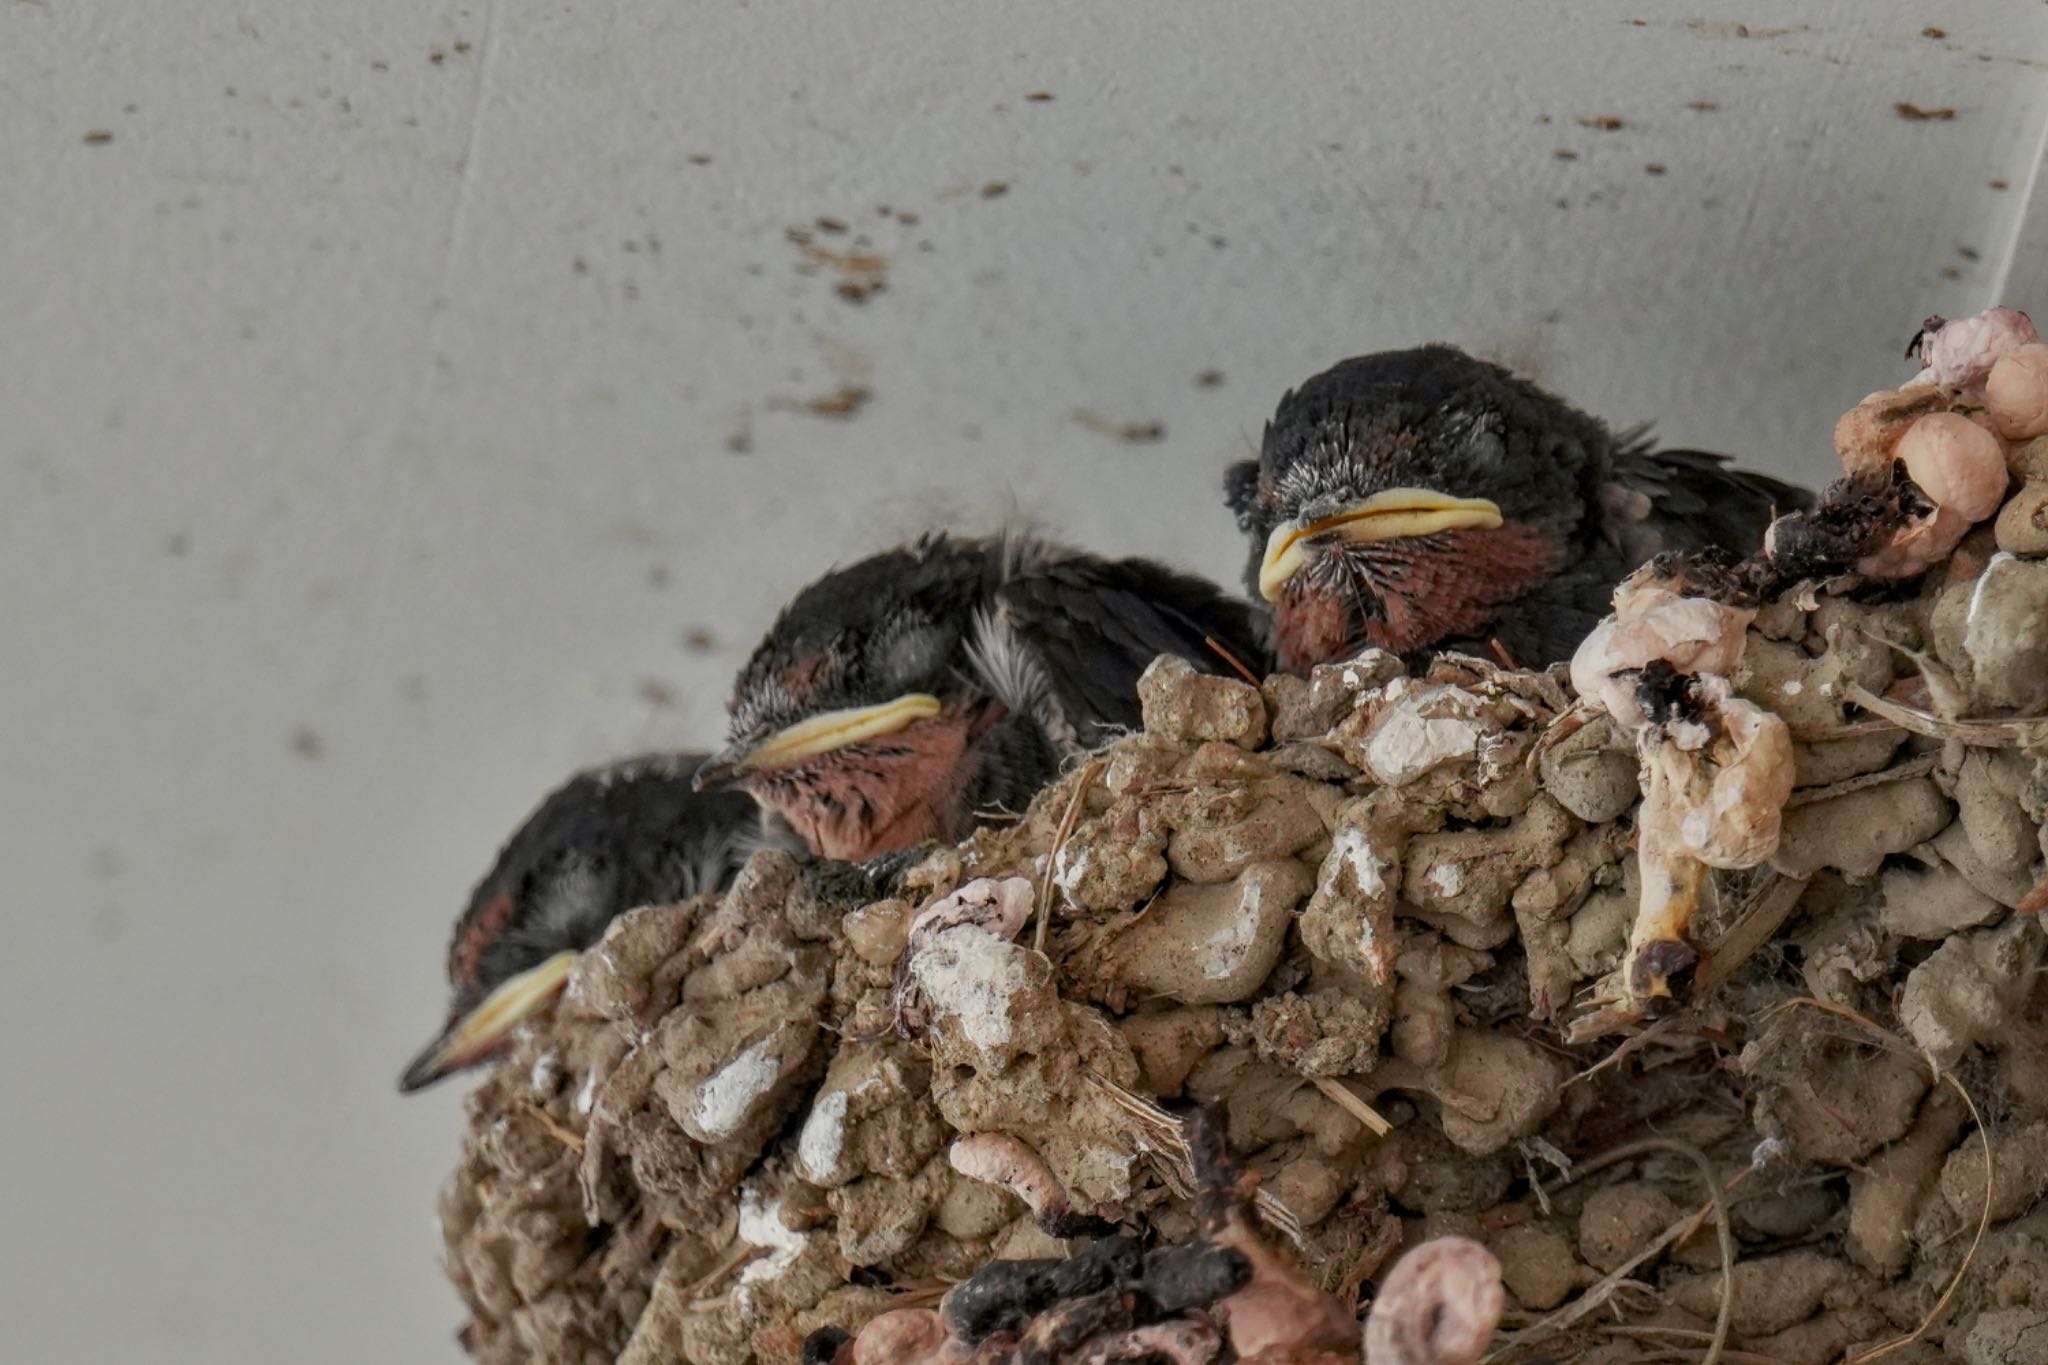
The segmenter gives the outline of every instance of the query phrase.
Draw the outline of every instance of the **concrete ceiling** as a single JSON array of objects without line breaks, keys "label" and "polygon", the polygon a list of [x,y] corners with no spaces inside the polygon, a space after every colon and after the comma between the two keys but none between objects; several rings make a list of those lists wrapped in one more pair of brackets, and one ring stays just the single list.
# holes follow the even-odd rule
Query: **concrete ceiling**
[{"label": "concrete ceiling", "polygon": [[0,1143],[16,1174],[0,1197],[0,1320],[22,1360],[453,1360],[458,1308],[437,1274],[431,1208],[460,1123],[454,1090],[400,1103],[393,1077],[438,1018],[446,926],[501,836],[571,767],[625,751],[716,738],[724,685],[777,603],[827,565],[928,526],[1030,519],[1096,548],[1149,553],[1233,577],[1243,554],[1215,490],[1285,386],[1352,352],[1444,338],[1508,361],[1606,415],[1810,480],[1827,477],[1833,415],[1904,373],[1898,352],[1924,313],[2048,304],[2048,227],[2029,208],[2048,110],[2048,6],[1801,0],[1737,9],[1604,0],[1175,0],[970,6],[626,0],[189,0],[181,5],[0,1],[0,615],[8,648],[0,673],[0,952],[10,964]]}]

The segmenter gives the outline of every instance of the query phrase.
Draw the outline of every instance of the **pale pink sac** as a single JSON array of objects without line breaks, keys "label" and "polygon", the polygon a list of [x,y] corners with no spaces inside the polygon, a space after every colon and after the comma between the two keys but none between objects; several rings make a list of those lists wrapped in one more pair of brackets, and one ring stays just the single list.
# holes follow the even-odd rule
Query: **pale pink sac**
[{"label": "pale pink sac", "polygon": [[1505,1304],[1499,1262],[1483,1245],[1458,1235],[1428,1240],[1402,1257],[1388,1274],[1370,1308],[1364,1335],[1365,1359],[1368,1365],[1476,1365],[1498,1326]]},{"label": "pale pink sac", "polygon": [[1993,367],[1986,382],[1986,407],[1999,434],[2012,441],[2024,441],[2048,433],[2048,345],[2033,343],[2018,348],[2000,358]]},{"label": "pale pink sac", "polygon": [[2027,314],[2010,308],[1996,307],[1968,318],[1940,321],[1917,338],[1915,347],[1924,366],[1922,384],[1929,380],[1946,391],[1973,399],[1981,398],[1984,385],[1994,365],[2003,356],[2027,344],[2041,340]]},{"label": "pale pink sac", "polygon": [[1915,484],[1939,507],[1951,510],[1971,524],[1994,515],[2007,489],[2008,471],[2003,448],[1994,434],[1959,413],[1933,413],[1916,420],[1898,442],[1897,454]]},{"label": "pale pink sac", "polygon": [[1597,702],[1618,721],[1633,728],[1645,722],[1635,699],[1635,673],[1655,660],[1664,660],[1678,673],[1731,673],[1740,661],[1753,611],[1704,598],[1682,595],[1655,581],[1653,570],[1645,566],[1615,590],[1615,612],[1586,638],[1571,661],[1571,684],[1581,696]]},{"label": "pale pink sac", "polygon": [[1946,397],[1930,382],[1923,383],[1917,378],[1895,391],[1881,391],[1867,396],[1838,419],[1833,431],[1834,448],[1845,474],[1879,476],[1896,456],[1896,449],[1905,432],[1920,417],[1946,406]]},{"label": "pale pink sac", "polygon": [[1933,513],[1910,523],[1894,534],[1890,542],[1857,562],[1853,569],[1863,576],[1882,579],[1901,579],[1914,577],[1946,559],[1969,531],[1971,523],[1952,509],[1937,507]]}]

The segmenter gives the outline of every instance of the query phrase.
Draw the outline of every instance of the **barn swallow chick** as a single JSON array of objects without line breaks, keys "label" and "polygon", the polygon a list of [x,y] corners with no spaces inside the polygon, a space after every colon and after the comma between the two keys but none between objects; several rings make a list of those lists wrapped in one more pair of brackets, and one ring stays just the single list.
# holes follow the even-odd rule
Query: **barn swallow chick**
[{"label": "barn swallow chick", "polygon": [[1566,658],[1607,611],[1615,583],[1659,552],[1719,546],[1743,555],[1756,550],[1773,515],[1810,505],[1810,494],[1775,479],[1730,468],[1723,457],[1692,450],[1652,450],[1640,432],[1622,434],[1506,371],[1447,346],[1436,345],[1347,359],[1284,396],[1264,433],[1260,458],[1235,465],[1225,474],[1226,499],[1251,542],[1248,582],[1271,606],[1270,643],[1278,667],[1296,674],[1375,646],[1409,657],[1446,648],[1502,656],[1522,667],[1540,667]]},{"label": "barn swallow chick", "polygon": [[699,773],[699,788],[738,787],[750,793],[819,855],[859,862],[930,839],[958,841],[989,813],[1020,813],[1066,758],[1140,723],[1136,681],[1156,656],[1175,653],[1210,673],[1229,667],[1224,652],[1254,669],[1264,660],[1249,608],[1209,583],[1142,559],[1108,560],[1021,536],[966,540],[935,534],[826,575],[792,600],[743,670],[731,701],[731,745]]},{"label": "barn swallow chick", "polygon": [[726,885],[762,839],[761,813],[739,793],[697,793],[693,785],[703,754],[645,756],[579,774],[547,797],[505,845],[456,924],[447,966],[454,993],[447,1024],[404,1071],[399,1090],[409,1093],[497,1055],[519,1023],[550,1002],[563,986],[576,955],[599,939],[613,919],[634,907],[673,903]]}]

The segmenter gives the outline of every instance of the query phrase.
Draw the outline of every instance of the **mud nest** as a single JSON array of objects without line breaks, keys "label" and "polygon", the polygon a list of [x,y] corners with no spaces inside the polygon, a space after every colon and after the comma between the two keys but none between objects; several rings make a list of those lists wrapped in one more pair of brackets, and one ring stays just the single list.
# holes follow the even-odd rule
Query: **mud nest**
[{"label": "mud nest", "polygon": [[[1486,1249],[1458,1312],[1504,1284],[1489,1361],[2048,1362],[2048,939],[2041,922],[2048,715],[2048,560],[2006,550],[1987,519],[1934,567],[1906,581],[1847,575],[1751,589],[1721,708],[1744,701],[1784,722],[1793,770],[1767,857],[1705,876],[1665,993],[1636,999],[1623,976],[1641,894],[1644,745],[1564,679],[1448,656],[1413,674],[1382,653],[1253,686],[1163,658],[1143,679],[1144,728],[1076,764],[1017,819],[883,873],[759,853],[726,895],[630,912],[577,964],[563,999],[470,1098],[468,1139],[441,1206],[449,1272],[473,1314],[463,1341],[484,1362],[1360,1360],[1359,1323],[1417,1247]],[[1292,1285],[1296,1320],[1338,1310],[1342,1341],[1250,1340],[1245,1294],[1261,1275]],[[1374,1350],[1371,1365],[1478,1359],[1478,1348],[1415,1340]],[[993,1291],[1008,1315],[967,1321]],[[1075,1303],[1115,1304],[1091,1326]],[[1150,1267],[1178,1254],[1169,1290]]]}]

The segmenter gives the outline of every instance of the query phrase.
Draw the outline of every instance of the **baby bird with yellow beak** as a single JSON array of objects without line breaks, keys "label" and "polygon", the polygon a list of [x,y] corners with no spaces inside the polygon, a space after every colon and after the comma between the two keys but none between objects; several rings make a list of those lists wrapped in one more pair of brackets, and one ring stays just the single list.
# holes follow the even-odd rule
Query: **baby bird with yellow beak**
[{"label": "baby bird with yellow beak", "polygon": [[1566,658],[1606,612],[1614,584],[1659,552],[1720,546],[1742,555],[1754,551],[1773,516],[1809,505],[1810,494],[1775,479],[1730,468],[1723,457],[1696,451],[1651,449],[1640,433],[1622,434],[1507,371],[1447,346],[1435,345],[1345,360],[1284,396],[1264,433],[1260,457],[1226,472],[1226,499],[1252,543],[1247,583],[1271,606],[1270,645],[1278,668],[1297,674],[1376,646],[1408,657],[1451,648],[1537,668]]},{"label": "baby bird with yellow beak", "polygon": [[639,906],[669,904],[726,885],[763,838],[760,812],[738,793],[699,794],[692,789],[701,754],[665,754],[636,758],[578,774],[549,795],[507,842],[456,924],[447,962],[453,997],[446,1024],[409,1065],[399,1084],[408,1093],[499,1055],[519,1024],[554,1001],[577,954],[598,940],[615,917]]},{"label": "baby bird with yellow beak", "polygon": [[742,671],[730,703],[732,743],[699,774],[699,787],[735,786],[749,792],[821,856],[860,862],[931,839],[958,841],[986,817],[1019,814],[1065,759],[1139,723],[1138,678],[1158,654],[1177,654],[1210,673],[1228,670],[1227,654],[1255,671],[1264,662],[1249,608],[1209,583],[1142,559],[1107,560],[1020,536],[968,540],[935,534],[826,575],[793,599]]}]

